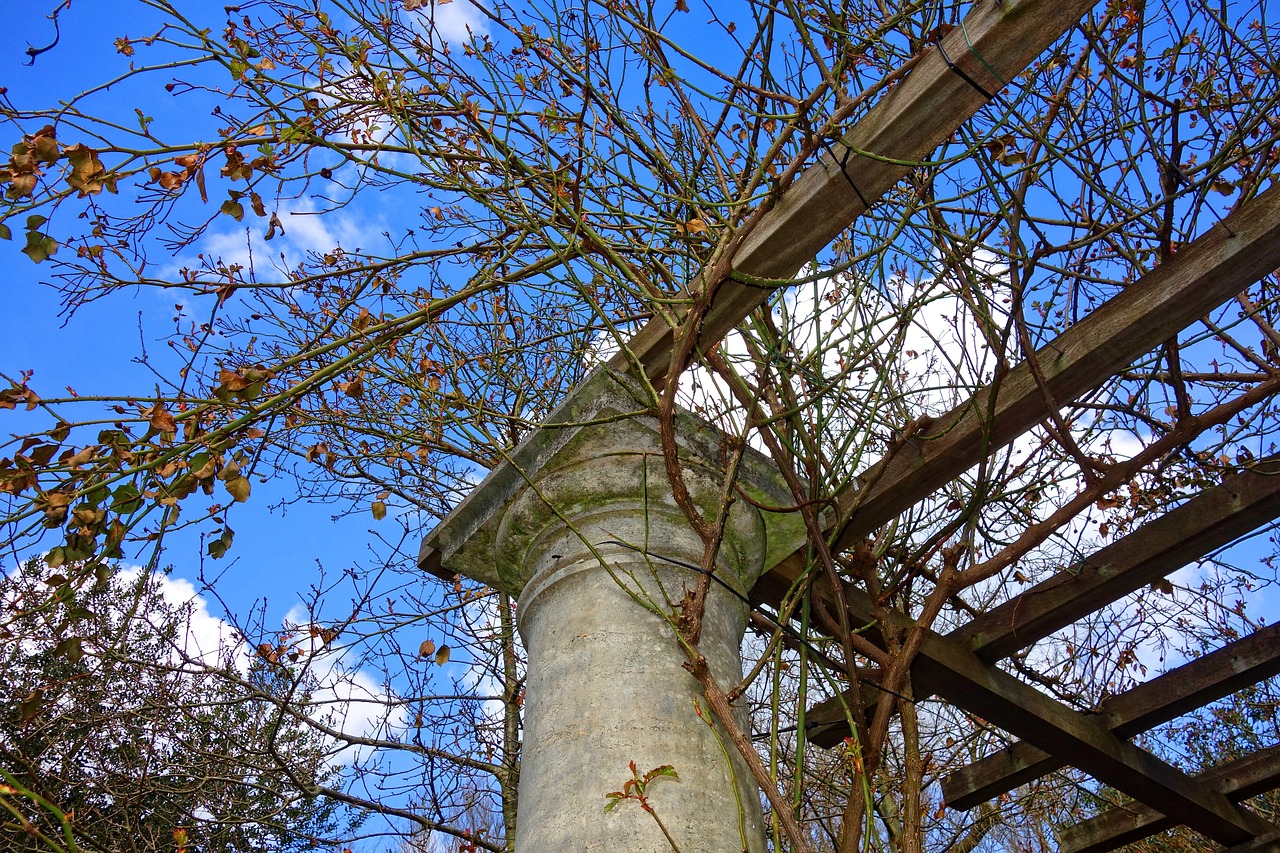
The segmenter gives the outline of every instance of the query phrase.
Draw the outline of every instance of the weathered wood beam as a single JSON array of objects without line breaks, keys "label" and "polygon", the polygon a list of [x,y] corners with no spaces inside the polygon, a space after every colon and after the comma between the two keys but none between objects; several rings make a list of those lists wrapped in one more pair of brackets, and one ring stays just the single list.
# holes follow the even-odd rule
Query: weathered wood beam
[{"label": "weathered wood beam", "polygon": [[[732,270],[717,280],[701,280],[701,286],[712,288],[712,299],[698,326],[698,346],[705,349],[717,343],[771,296],[775,288],[760,280],[781,282],[792,277],[861,214],[895,184],[988,101],[982,92],[949,66],[944,56],[986,92],[997,93],[1093,6],[1093,0],[1008,0],[975,4],[963,22],[917,60],[915,66],[840,140],[833,142],[845,166],[828,151],[787,189],[743,241],[732,258]],[[654,382],[667,376],[674,342],[674,329],[660,316],[649,322],[626,346]],[[616,370],[629,370],[627,358],[620,354],[611,361]]]},{"label": "weathered wood beam", "polygon": [[[818,703],[805,711],[805,726],[803,734],[809,742],[821,747],[830,749],[838,745],[853,734],[845,708],[851,707],[853,698],[850,691],[845,691],[844,696],[836,696]],[[927,686],[917,683],[918,680],[913,672],[913,692],[919,691],[923,695],[932,695]]]},{"label": "weathered wood beam", "polygon": [[[1280,516],[1280,457],[1270,457],[1210,488],[1163,515],[948,634],[950,638],[963,643],[989,664],[1033,643],[1092,612],[1200,558]],[[850,733],[843,710],[849,701],[832,698],[806,711],[806,737],[818,746],[833,747]],[[929,685],[917,679],[913,686],[917,696],[927,695]],[[973,807],[973,799],[962,795],[961,808]]]},{"label": "weathered wood beam", "polygon": [[[1034,358],[1054,400],[1062,406],[1095,387],[1224,302],[1280,266],[1280,186],[1257,197],[1035,353]],[[845,549],[929,495],[1048,416],[1047,398],[1036,382],[1028,359],[1009,371],[996,386],[988,386],[906,443],[837,496],[840,522],[835,547]],[[753,593],[758,600],[776,604],[804,570],[804,544],[797,542],[797,550],[763,577]]]},{"label": "weathered wood beam", "polygon": [[[1162,812],[1179,815],[1181,822],[1221,843],[1238,845],[1272,828],[1256,816],[1241,810],[1219,793],[1205,789],[1181,771],[1109,731],[1101,721],[1079,713],[984,661],[963,645],[926,628],[912,667],[940,697],[1051,753],[1071,756],[1071,763],[1093,777]],[[854,628],[875,628],[878,613],[869,595],[847,586],[842,595]],[[890,615],[901,631],[916,630],[905,615]],[[819,585],[818,591],[832,600],[828,586]],[[872,629],[863,635],[874,640],[879,633]]]},{"label": "weathered wood beam", "polygon": [[[1066,828],[1060,835],[1062,853],[1105,853],[1178,825],[1179,821],[1138,802],[1114,808],[1091,819]],[[1234,803],[1267,791],[1280,787],[1280,746],[1274,746],[1204,772],[1195,777],[1198,783],[1221,794]],[[1244,849],[1276,849],[1264,847],[1249,848],[1246,840]]]},{"label": "weathered wood beam", "polygon": [[[1102,725],[1120,737],[1129,737],[1173,719],[1184,713],[1280,673],[1280,624],[1273,624],[1102,702],[1097,717]],[[953,772],[942,780],[943,799],[951,808],[968,809],[1071,763],[1065,754],[1053,755],[1026,742],[1018,742]]]},{"label": "weathered wood beam", "polygon": [[1153,581],[1199,559],[1280,516],[1280,457],[1271,457],[1207,490],[997,607],[978,616],[949,635],[966,642],[982,660],[996,661],[1024,648]]}]

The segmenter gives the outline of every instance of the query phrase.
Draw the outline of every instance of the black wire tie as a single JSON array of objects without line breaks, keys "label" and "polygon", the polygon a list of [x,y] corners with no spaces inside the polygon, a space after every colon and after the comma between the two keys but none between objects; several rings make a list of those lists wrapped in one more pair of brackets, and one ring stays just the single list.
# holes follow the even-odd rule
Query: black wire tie
[{"label": "black wire tie", "polygon": [[862,204],[865,210],[869,210],[870,205],[865,197],[847,170],[847,164],[853,149],[844,145],[844,154],[838,160],[828,140],[824,144],[828,153],[836,162],[847,181],[852,188]]},{"label": "black wire tie", "polygon": [[995,95],[989,92],[962,69],[953,62],[945,50],[941,40],[938,40],[937,46],[941,56],[948,67],[962,79],[989,101],[994,99]]}]

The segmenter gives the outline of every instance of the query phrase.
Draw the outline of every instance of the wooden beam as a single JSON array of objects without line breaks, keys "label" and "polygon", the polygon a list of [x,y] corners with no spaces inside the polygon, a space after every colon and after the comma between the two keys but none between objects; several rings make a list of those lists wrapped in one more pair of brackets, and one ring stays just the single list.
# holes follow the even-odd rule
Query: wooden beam
[{"label": "wooden beam", "polygon": [[[1062,406],[1076,399],[1280,266],[1280,190],[1279,186],[1264,193],[1107,302],[1034,354],[1051,395]],[[997,391],[990,386],[938,421],[862,477],[857,485],[840,496],[841,516],[847,519],[837,541],[838,547],[847,548],[980,461],[982,457],[1012,441],[1049,415],[1044,394],[1034,379],[1029,363],[1023,362],[1002,378]]]},{"label": "wooden beam", "polygon": [[[1280,516],[1280,457],[1268,457],[1246,471],[1238,473],[1039,584],[951,632],[948,637],[969,647],[981,659],[991,664],[1043,638],[1078,619],[1202,557]],[[806,711],[806,737],[818,746],[833,747],[850,733],[843,710],[849,701],[832,698]],[[928,684],[918,681],[913,685],[917,696],[928,695]],[[977,804],[965,795],[960,809]]]},{"label": "wooden beam", "polygon": [[[1084,822],[1066,828],[1060,835],[1062,853],[1104,853],[1145,838],[1177,825],[1181,822],[1138,802],[1112,809]],[[1280,786],[1280,746],[1274,746],[1204,772],[1194,778],[1198,783],[1223,795],[1235,803]],[[1275,849],[1259,847],[1254,849]]]},{"label": "wooden beam", "polygon": [[[1061,405],[1070,402],[1280,266],[1280,186],[1256,198],[1056,338],[1033,355],[1054,399]],[[835,544],[838,550],[849,547],[1035,425],[1049,415],[1045,398],[1027,360],[1003,375],[997,387],[989,386],[903,445],[837,496],[840,522]],[[775,605],[804,570],[805,543],[797,543],[797,550],[760,578],[753,595],[758,599]]]},{"label": "wooden beam", "polygon": [[1226,696],[1280,674],[1280,623],[1263,627],[1251,634],[1127,691],[1105,699],[1098,705],[1106,726],[1121,737],[1131,737]]},{"label": "wooden beam", "polygon": [[[843,696],[836,696],[818,703],[805,711],[805,721],[804,736],[810,742],[818,746],[830,749],[838,745],[853,734],[845,709],[852,704],[852,693],[846,690]],[[916,677],[913,672],[913,691],[920,691],[921,697],[932,694],[925,685],[917,683]]]},{"label": "wooden beam", "polygon": [[1280,516],[1280,457],[1269,457],[1250,469],[1227,478],[1219,485],[1206,489],[1184,503],[999,606],[980,615],[948,636],[966,642],[980,658],[989,662],[1002,659],[1175,570],[1196,561]]},{"label": "wooden beam", "polygon": [[[915,628],[906,616],[891,612],[889,617],[901,631],[925,631],[912,669],[942,698],[1053,754],[1070,756],[1071,763],[1099,780],[1163,812],[1177,814],[1183,823],[1223,844],[1238,844],[1270,829],[1255,815],[1240,810],[1219,793],[1204,789],[1179,770],[1110,732],[1099,720],[1080,714],[1000,669],[981,661],[970,649],[931,630]],[[853,628],[872,628],[877,622],[877,610],[868,594],[849,586],[842,590]],[[831,599],[828,586],[817,587]],[[878,631],[863,633],[868,638],[876,638]]]},{"label": "wooden beam", "polygon": [[[829,152],[820,153],[818,161],[788,188],[736,249],[730,270],[716,280],[702,280],[699,286],[711,288],[712,298],[698,328],[698,346],[705,349],[719,342],[753,310],[766,302],[775,290],[760,280],[782,282],[790,278],[904,176],[988,101],[977,85],[992,94],[1001,90],[1094,5],[1093,0],[1007,0],[974,4],[963,24],[944,37],[939,48],[929,47],[906,76],[884,95],[842,140],[832,143],[844,165]],[[651,381],[663,380],[669,369],[674,337],[673,328],[660,317],[649,322],[628,344],[627,350],[640,361]],[[629,362],[621,353],[610,362],[618,370],[629,370]],[[949,65],[944,56],[978,85],[971,84]]]},{"label": "wooden beam", "polygon": [[[1102,725],[1119,737],[1129,737],[1173,719],[1189,711],[1280,673],[1280,622],[1262,629],[1125,692],[1108,698],[1101,703],[1097,717]],[[1064,754],[1053,755],[1026,742],[1019,742],[953,772],[942,780],[942,792],[948,807],[968,809],[1070,763]]]}]

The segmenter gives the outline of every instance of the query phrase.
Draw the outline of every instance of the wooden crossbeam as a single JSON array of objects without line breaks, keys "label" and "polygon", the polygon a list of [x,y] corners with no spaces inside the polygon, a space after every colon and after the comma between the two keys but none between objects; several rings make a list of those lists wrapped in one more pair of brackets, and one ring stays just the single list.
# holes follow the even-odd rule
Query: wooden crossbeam
[{"label": "wooden crossbeam", "polygon": [[1022,649],[1153,581],[1199,559],[1280,516],[1280,457],[1270,457],[1212,487],[996,608],[979,615],[950,635],[966,642],[982,660],[996,661]]},{"label": "wooden crossbeam", "polygon": [[[979,658],[964,645],[925,628],[913,668],[940,697],[1053,754],[1070,755],[1072,763],[1095,778],[1164,813],[1178,814],[1181,822],[1223,844],[1237,844],[1251,839],[1273,828],[1256,816],[1237,807],[1219,793],[1202,787],[1184,773],[1109,731],[1100,721],[1077,712]],[[848,586],[842,592],[853,629],[874,628],[878,621],[876,608],[868,594]],[[905,615],[891,613],[889,617],[901,631],[916,630]],[[817,591],[829,599],[835,598],[824,584]],[[879,632],[868,630],[863,636],[876,639]]]},{"label": "wooden crossbeam", "polygon": [[[1101,703],[1097,718],[1102,725],[1118,736],[1129,737],[1173,719],[1182,714],[1280,673],[1280,625],[1273,624],[1123,693],[1108,698]],[[948,807],[968,809],[1073,762],[1068,760],[1069,754],[1054,754],[1025,742],[1016,742],[1008,747],[953,772],[942,780],[943,797]]]},{"label": "wooden crossbeam", "polygon": [[[989,664],[1026,647],[1094,611],[1280,517],[1280,457],[1268,457],[1246,471],[1234,475],[1066,569],[951,632],[947,637],[962,643]],[[843,709],[849,701],[832,698],[806,711],[806,736],[817,745],[831,748],[851,733]],[[966,809],[1028,780],[1028,766],[1018,766],[1019,780],[977,799],[963,788],[956,788],[954,807]],[[917,696],[928,695],[928,685],[917,678],[913,685]]]},{"label": "wooden crossbeam", "polygon": [[[794,275],[858,217],[988,101],[977,86],[996,94],[1094,5],[1093,0],[1006,0],[1000,3],[977,3],[959,26],[917,59],[907,75],[876,104],[831,150],[787,189],[736,250],[729,269],[710,280],[708,270],[698,285],[708,288],[713,297],[698,326],[697,346],[705,350],[718,342],[774,293],[769,281],[781,283]],[[673,327],[661,316],[647,323],[625,349],[643,365],[646,374],[657,383],[668,374],[674,341]],[[611,361],[615,370],[630,370],[628,357],[622,352]],[[943,56],[978,85],[970,84]]]},{"label": "wooden crossbeam", "polygon": [[[1112,809],[1084,822],[1066,828],[1060,836],[1062,853],[1105,853],[1176,826],[1180,822],[1138,802]],[[1223,795],[1235,803],[1280,786],[1280,746],[1275,746],[1211,769],[1195,777],[1198,783]],[[1250,847],[1251,842],[1247,841],[1238,850],[1260,850],[1276,848],[1262,846]],[[1276,835],[1271,833],[1262,835],[1275,843]]]},{"label": "wooden crossbeam", "polygon": [[[1063,405],[1095,387],[1224,302],[1280,266],[1280,186],[1263,193],[1056,338],[1033,355],[1053,400]],[[1008,372],[996,386],[986,386],[970,400],[939,419],[870,470],[837,497],[839,530],[834,539],[837,550],[849,547],[1049,416],[1047,397],[1034,378],[1029,359]],[[753,594],[759,600],[776,604],[804,570],[804,544],[797,542],[797,550],[760,579]]]}]

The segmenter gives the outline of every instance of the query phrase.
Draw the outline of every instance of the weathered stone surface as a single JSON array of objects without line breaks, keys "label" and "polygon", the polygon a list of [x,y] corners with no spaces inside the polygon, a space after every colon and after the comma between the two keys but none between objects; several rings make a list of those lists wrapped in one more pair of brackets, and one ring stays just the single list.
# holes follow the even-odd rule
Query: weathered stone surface
[{"label": "weathered stone surface", "polygon": [[[658,452],[657,421],[643,414],[644,407],[631,379],[601,368],[575,389],[568,399],[477,486],[423,541],[419,556],[419,566],[447,580],[458,573],[495,587],[503,587],[494,558],[494,537],[506,507],[532,478],[549,469],[567,466],[580,451],[568,445],[585,430],[594,435],[597,427],[606,427],[602,435],[625,420],[637,426],[628,441],[647,433],[643,446]],[[766,505],[787,506],[793,501],[770,460],[754,452],[747,454],[740,467],[737,484],[749,497]],[[678,434],[682,458],[703,460],[714,467],[727,455],[721,432],[688,414],[680,414]],[[805,532],[798,513],[766,513],[767,526],[765,567],[773,566],[805,540]],[[660,489],[666,489],[665,474],[659,471]],[[625,442],[620,438],[607,440],[625,449]],[[519,595],[519,588],[507,588],[508,593]]]}]

